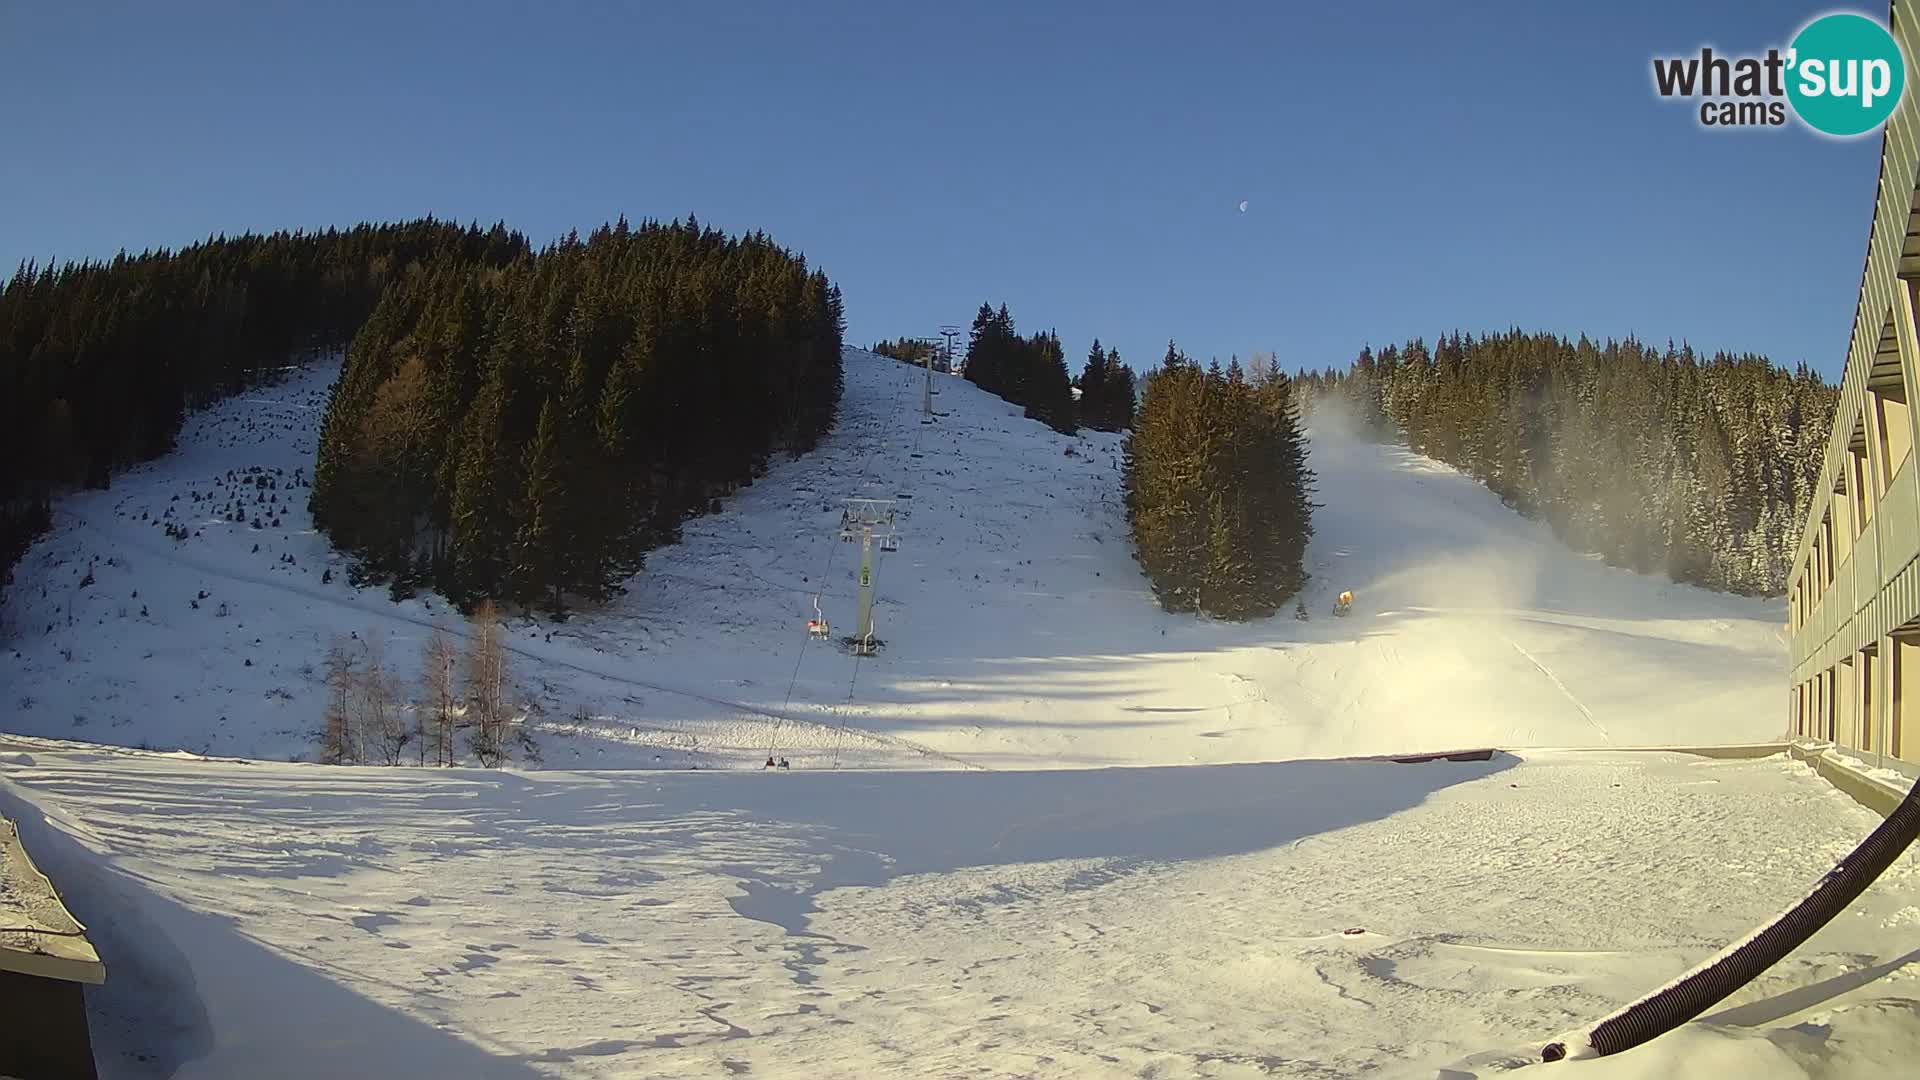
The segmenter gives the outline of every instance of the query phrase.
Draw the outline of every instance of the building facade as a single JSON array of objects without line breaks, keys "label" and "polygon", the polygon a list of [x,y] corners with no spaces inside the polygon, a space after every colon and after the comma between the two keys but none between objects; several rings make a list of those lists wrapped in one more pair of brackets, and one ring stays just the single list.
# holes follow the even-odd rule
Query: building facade
[{"label": "building facade", "polygon": [[[1920,532],[1920,466],[1912,459],[1918,430],[1912,404],[1920,393],[1920,298],[1920,112],[1912,85],[1884,128],[1879,181],[1858,307],[1833,427],[1789,583],[1790,731],[1795,737],[1827,740],[1870,757],[1920,763]],[[1888,25],[1910,60],[1920,56],[1920,0],[1895,0]]]}]

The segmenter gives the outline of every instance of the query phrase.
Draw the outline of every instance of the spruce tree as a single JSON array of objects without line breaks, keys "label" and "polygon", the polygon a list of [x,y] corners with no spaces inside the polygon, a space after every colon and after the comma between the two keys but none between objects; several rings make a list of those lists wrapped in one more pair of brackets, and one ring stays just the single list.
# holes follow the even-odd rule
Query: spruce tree
[{"label": "spruce tree", "polygon": [[1076,430],[1075,407],[1063,349],[1057,335],[1050,331],[1035,336],[1022,344],[1019,354],[1024,371],[1026,416],[1043,422],[1064,434],[1071,434]]},{"label": "spruce tree", "polygon": [[1164,608],[1236,619],[1270,616],[1305,585],[1304,552],[1311,533],[1311,478],[1287,379],[1264,377],[1257,383],[1223,370],[1199,371],[1170,343],[1167,363],[1149,375],[1140,411],[1126,442],[1125,482],[1128,516],[1138,558]]},{"label": "spruce tree", "polygon": [[513,545],[513,559],[510,574],[510,594],[521,603],[547,602],[549,612],[556,620],[564,618],[563,588],[572,581],[576,566],[570,544],[569,478],[566,473],[558,406],[551,400],[541,406],[533,441],[526,449],[522,490],[514,517],[520,523]]},{"label": "spruce tree", "polygon": [[1133,371],[1122,363],[1118,351],[1109,347],[1106,368],[1108,375],[1108,404],[1105,417],[1113,430],[1126,430],[1132,427],[1137,406],[1135,377]]},{"label": "spruce tree", "polygon": [[1106,353],[1102,349],[1099,340],[1094,338],[1078,381],[1080,392],[1078,407],[1080,422],[1090,427],[1106,430],[1111,416],[1111,392],[1109,388]]}]

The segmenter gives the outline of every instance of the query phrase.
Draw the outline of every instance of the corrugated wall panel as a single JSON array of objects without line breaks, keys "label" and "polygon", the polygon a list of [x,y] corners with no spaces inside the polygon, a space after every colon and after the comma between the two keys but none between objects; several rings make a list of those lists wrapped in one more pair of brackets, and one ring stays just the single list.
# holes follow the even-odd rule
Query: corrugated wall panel
[{"label": "corrugated wall panel", "polygon": [[1876,516],[1883,568],[1894,569],[1904,565],[1920,552],[1920,487],[1916,487],[1916,474],[1920,474],[1911,455],[1895,474]]},{"label": "corrugated wall panel", "polygon": [[1897,573],[1888,587],[1887,608],[1887,632],[1900,628],[1920,618],[1920,561],[1908,561]]},{"label": "corrugated wall panel", "polygon": [[1870,524],[1856,540],[1856,546],[1852,557],[1856,607],[1864,610],[1876,595],[1882,582],[1878,553],[1877,530]]},{"label": "corrugated wall panel", "polygon": [[[1903,270],[1920,276],[1920,257],[1904,268],[1901,260],[1920,176],[1920,92],[1907,93],[1883,132],[1881,164],[1852,334],[1846,349],[1835,414],[1815,491],[1832,492],[1845,462],[1845,448],[1869,398],[1865,383],[1890,317],[1893,321],[1912,408],[1907,419],[1920,448],[1920,380],[1914,376],[1920,350],[1907,283],[1899,277]],[[1920,618],[1920,467],[1909,460],[1894,477],[1868,528],[1789,640],[1790,686],[1797,686],[1833,669],[1894,630]],[[1889,23],[1910,58],[1920,57],[1920,18],[1915,18],[1918,0],[1899,0],[1889,5]],[[1813,574],[1811,554],[1828,499],[1816,499],[1803,525],[1793,562],[1796,574]]]},{"label": "corrugated wall panel", "polygon": [[[1907,93],[1891,118],[1882,135],[1882,159],[1861,282],[1860,301],[1842,375],[1839,415],[1850,419],[1860,406],[1864,381],[1886,312],[1893,303],[1900,258],[1920,160],[1920,94]],[[1911,58],[1920,55],[1920,19],[1916,19],[1914,0],[1897,0],[1888,7],[1888,24]],[[1850,434],[1850,427],[1836,424],[1831,434],[1817,490],[1832,491],[1844,441]],[[1818,506],[1804,525],[1794,560],[1796,566],[1806,562],[1818,523]],[[1919,408],[1914,419],[1920,423]],[[1913,357],[1902,358],[1912,364]]]},{"label": "corrugated wall panel", "polygon": [[1850,621],[1858,606],[1855,601],[1855,576],[1853,572],[1854,560],[1851,555],[1835,569],[1835,578],[1828,602],[1834,611],[1834,629],[1837,633]]}]

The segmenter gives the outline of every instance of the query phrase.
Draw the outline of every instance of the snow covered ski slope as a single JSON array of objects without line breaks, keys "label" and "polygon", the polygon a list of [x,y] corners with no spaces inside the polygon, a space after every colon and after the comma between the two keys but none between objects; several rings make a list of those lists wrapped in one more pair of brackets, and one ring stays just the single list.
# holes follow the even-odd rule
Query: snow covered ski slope
[{"label": "snow covered ski slope", "polygon": [[[178,453],[58,506],[56,528],[24,561],[7,603],[0,800],[99,947],[110,977],[90,1006],[108,1078],[786,1076],[1491,1077],[1537,1042],[1655,987],[1797,897],[1874,819],[1799,764],[1538,748],[1765,739],[1780,732],[1781,605],[1715,595],[1609,569],[1566,549],[1462,476],[1407,452],[1313,431],[1319,490],[1309,620],[1227,625],[1160,613],[1126,549],[1117,436],[1060,437],[959,380],[941,378],[937,423],[919,422],[921,373],[855,350],[839,427],[816,453],[786,462],[684,531],[610,608],[556,626],[515,619],[510,658],[546,768],[416,770],[314,766],[322,652],[334,634],[380,635],[401,671],[446,604],[354,588],[303,512],[316,424],[332,372],[317,369],[192,418]],[[1920,862],[1908,854],[1851,911],[1714,1014],[1638,1052],[1555,1069],[1579,1076],[1895,1076],[1920,1037],[1913,944],[1920,927]],[[815,600],[841,630],[852,623],[857,552],[836,538],[841,498],[896,497],[903,545],[878,564],[878,657],[858,658],[804,633]],[[1489,761],[1403,765],[1328,757],[1503,746]],[[770,751],[793,760],[792,773],[751,774]],[[1326,614],[1346,589],[1359,596],[1347,619]]]},{"label": "snow covered ski slope", "polygon": [[[1117,764],[1257,761],[1485,746],[1639,745],[1762,739],[1782,731],[1780,603],[1723,596],[1611,569],[1569,551],[1463,476],[1403,450],[1358,442],[1324,426],[1311,432],[1319,502],[1307,604],[1314,617],[1233,626],[1160,613],[1127,549],[1117,435],[1062,437],[959,379],[938,377],[937,423],[920,423],[921,372],[850,349],[841,425],[816,453],[788,462],[685,529],[684,543],[654,553],[626,599],[557,627],[519,619],[509,636],[515,673],[547,765],[563,767],[756,767],[771,750],[798,766],[1050,768]],[[318,421],[333,371],[320,367],[190,418],[178,453],[58,504],[55,529],[23,561],[5,607],[8,729],[23,734],[257,758],[311,758],[321,710],[320,660],[333,635],[381,636],[396,667],[409,674],[433,620],[457,616],[431,595],[393,605],[381,589],[355,589],[304,511]],[[886,648],[865,660],[805,635],[815,596],[838,630],[852,626],[858,550],[836,538],[840,500],[853,496],[897,498],[903,546],[878,562],[876,626]],[[1327,615],[1341,590],[1358,593],[1352,617]]]}]

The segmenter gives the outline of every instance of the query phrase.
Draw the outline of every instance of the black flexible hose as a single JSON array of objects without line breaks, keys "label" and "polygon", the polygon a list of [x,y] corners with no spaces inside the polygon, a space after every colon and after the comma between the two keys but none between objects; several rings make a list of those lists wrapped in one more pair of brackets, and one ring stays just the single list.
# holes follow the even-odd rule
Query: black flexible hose
[{"label": "black flexible hose", "polygon": [[1770,923],[1666,985],[1587,1028],[1558,1038],[1541,1049],[1542,1061],[1605,1056],[1633,1048],[1694,1018],[1796,949],[1859,896],[1920,834],[1920,781],[1916,784],[1890,815],[1803,898]]}]

